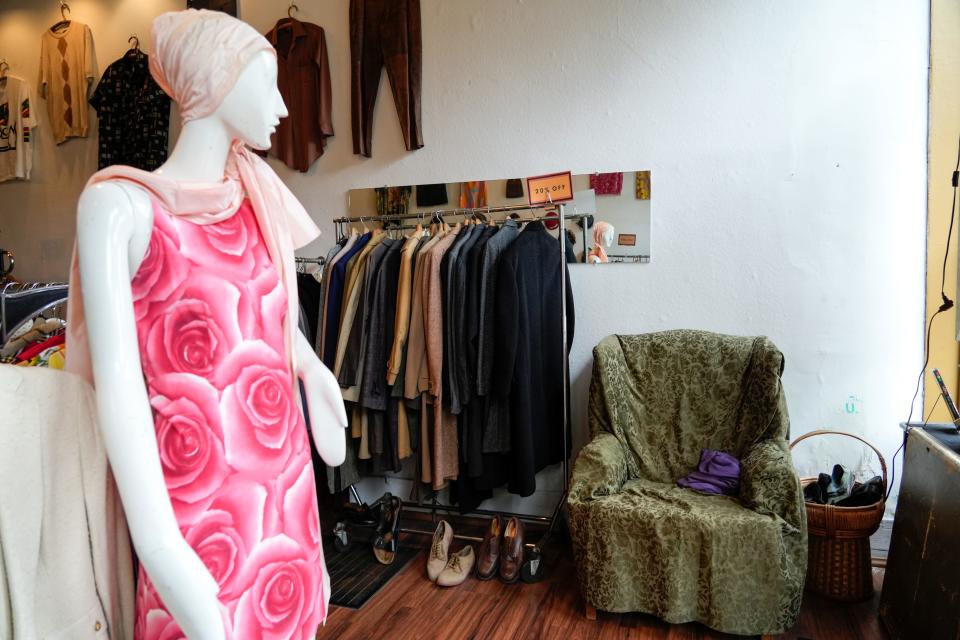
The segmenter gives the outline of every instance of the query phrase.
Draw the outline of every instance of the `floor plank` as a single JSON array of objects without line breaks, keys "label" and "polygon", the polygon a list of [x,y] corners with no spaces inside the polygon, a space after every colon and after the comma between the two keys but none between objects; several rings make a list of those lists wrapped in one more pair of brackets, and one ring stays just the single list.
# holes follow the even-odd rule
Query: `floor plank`
[{"label": "floor plank", "polygon": [[[317,639],[336,638],[342,640],[384,638],[399,640],[432,638],[482,640],[510,638],[526,639],[643,640],[717,640],[738,637],[719,633],[698,624],[670,625],[645,614],[615,614],[599,611],[597,621],[587,620],[569,552],[559,545],[546,553],[548,578],[539,583],[506,585],[496,580],[481,582],[472,577],[460,587],[443,589],[429,582],[424,571],[428,539],[419,539],[424,548],[419,555],[360,610],[333,607],[326,625],[318,632]],[[781,638],[785,640],[870,640],[887,638],[876,616],[883,570],[874,569],[874,580],[878,592],[871,601],[854,604],[835,603],[812,594],[806,593],[799,623]],[[461,544],[455,542],[453,549],[459,549]]]}]

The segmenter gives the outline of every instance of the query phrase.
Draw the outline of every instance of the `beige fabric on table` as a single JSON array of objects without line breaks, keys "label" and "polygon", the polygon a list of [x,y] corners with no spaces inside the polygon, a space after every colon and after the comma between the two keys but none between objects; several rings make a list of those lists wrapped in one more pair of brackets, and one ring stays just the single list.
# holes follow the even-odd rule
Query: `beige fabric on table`
[{"label": "beige fabric on table", "polygon": [[46,29],[41,38],[41,50],[38,89],[41,96],[45,97],[51,132],[55,143],[60,144],[70,137],[86,137],[88,132],[88,93],[97,74],[92,34],[89,26],[76,21],[71,21],[66,28],[56,33]]},{"label": "beige fabric on table", "polygon": [[394,323],[394,339],[388,360],[387,383],[392,386],[396,383],[400,370],[404,351],[407,343],[410,315],[413,267],[413,254],[419,242],[419,236],[413,235],[406,240],[402,248],[401,261],[398,283],[396,309]]},{"label": "beige fabric on table", "polygon": [[0,365],[0,404],[5,412],[0,424],[0,626],[0,637],[12,640],[92,638],[118,640],[133,638],[134,600],[134,574],[126,524],[95,418],[95,400],[91,386],[78,376],[58,370]]},{"label": "beige fabric on table", "polygon": [[411,400],[417,398],[420,393],[419,386],[420,373],[425,362],[426,355],[424,337],[424,323],[422,286],[424,271],[423,267],[426,257],[431,249],[441,240],[444,234],[440,233],[427,241],[416,256],[413,280],[407,347],[407,361],[404,376],[404,397]]},{"label": "beige fabric on table", "polygon": [[459,473],[458,438],[456,418],[443,403],[442,365],[443,361],[443,297],[440,273],[441,260],[446,251],[450,249],[463,227],[457,226],[438,242],[429,253],[423,265],[425,271],[423,283],[425,339],[426,347],[426,376],[421,375],[421,388],[425,382],[432,400],[434,417],[432,451],[432,485],[435,490],[443,487],[447,480],[457,478]]}]

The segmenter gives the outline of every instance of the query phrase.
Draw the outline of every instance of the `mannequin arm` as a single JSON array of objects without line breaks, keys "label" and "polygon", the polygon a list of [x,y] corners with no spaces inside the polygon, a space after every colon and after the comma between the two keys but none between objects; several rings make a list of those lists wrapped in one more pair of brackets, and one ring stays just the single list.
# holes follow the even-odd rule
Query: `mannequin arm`
[{"label": "mannequin arm", "polygon": [[161,599],[187,636],[192,639],[221,640],[225,634],[217,595],[219,588],[208,570],[181,534],[165,485],[154,427],[154,422],[141,368],[130,280],[142,258],[143,249],[131,251],[131,245],[145,248],[152,225],[150,204],[143,193],[132,194],[117,185],[107,183],[86,189],[79,202],[77,237],[83,301],[94,375],[100,429],[136,551]]},{"label": "mannequin arm", "polygon": [[344,462],[346,442],[343,430],[347,427],[347,418],[340,387],[335,377],[319,359],[305,336],[298,329],[295,346],[298,366],[297,375],[304,384],[306,405],[311,419],[312,434],[317,451],[327,465],[338,466]]}]

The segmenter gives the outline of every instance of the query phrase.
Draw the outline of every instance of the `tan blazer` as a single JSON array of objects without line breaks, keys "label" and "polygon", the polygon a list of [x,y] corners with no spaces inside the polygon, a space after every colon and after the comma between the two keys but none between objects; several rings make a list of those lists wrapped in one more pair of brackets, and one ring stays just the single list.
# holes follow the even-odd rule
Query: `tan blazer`
[{"label": "tan blazer", "polygon": [[413,236],[407,239],[402,249],[401,261],[398,284],[396,308],[394,323],[394,339],[388,360],[387,383],[392,386],[396,383],[400,371],[403,354],[406,346],[409,326],[412,288],[413,262],[413,253],[419,243],[419,237]]},{"label": "tan blazer", "polygon": [[443,299],[440,272],[441,260],[458,236],[462,228],[458,226],[441,239],[429,253],[424,263],[424,277],[423,284],[425,341],[427,354],[425,372],[421,371],[421,389],[426,385],[432,398],[434,421],[432,432],[433,463],[432,468],[432,486],[436,489],[441,488],[447,480],[457,478],[459,470],[458,447],[458,437],[456,419],[443,404],[442,364],[443,360],[443,320],[442,307]]},{"label": "tan blazer", "polygon": [[426,257],[432,248],[442,239],[443,235],[439,234],[432,238],[424,245],[416,256],[408,332],[407,361],[404,376],[404,397],[408,399],[414,399],[420,394],[419,381],[421,370],[424,365],[426,355],[425,344],[422,286],[424,273],[424,265]]}]

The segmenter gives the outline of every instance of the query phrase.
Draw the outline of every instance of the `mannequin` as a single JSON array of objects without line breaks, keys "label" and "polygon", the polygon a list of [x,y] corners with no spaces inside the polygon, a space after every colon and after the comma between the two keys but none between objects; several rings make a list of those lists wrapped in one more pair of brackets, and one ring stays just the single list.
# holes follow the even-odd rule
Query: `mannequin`
[{"label": "mannequin", "polygon": [[610,224],[601,220],[595,226],[593,231],[594,245],[589,252],[588,261],[592,264],[597,264],[609,262],[605,248],[611,247],[615,236],[615,228]]},{"label": "mannequin", "polygon": [[[204,640],[225,639],[230,623],[217,596],[220,589],[214,577],[181,532],[164,476],[150,401],[144,380],[131,282],[145,258],[154,228],[154,206],[148,193],[129,181],[115,180],[90,185],[82,193],[78,207],[77,248],[92,370],[95,381],[100,427],[138,556],[164,606],[188,638]],[[243,69],[235,83],[212,113],[185,123],[170,158],[154,174],[182,183],[186,193],[194,183],[222,183],[232,143],[237,139],[256,149],[268,149],[275,126],[288,114],[276,86],[277,68],[275,56],[260,50]],[[319,360],[304,336],[297,330],[293,346],[295,374],[303,382],[315,446],[325,462],[335,467],[344,461],[346,415],[337,381]],[[323,570],[324,593],[329,595],[329,579]],[[235,637],[244,637],[243,629],[234,628]]]}]

